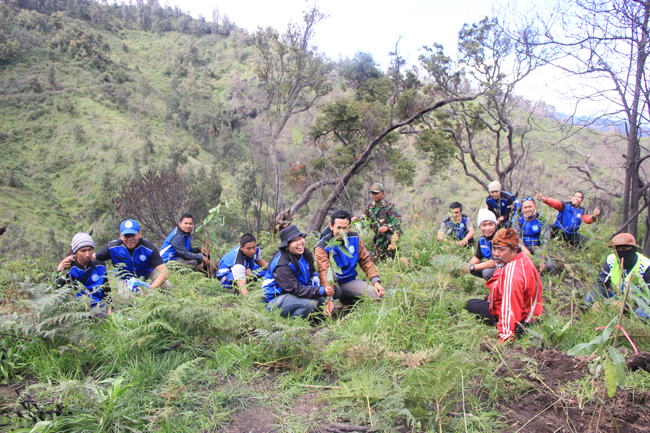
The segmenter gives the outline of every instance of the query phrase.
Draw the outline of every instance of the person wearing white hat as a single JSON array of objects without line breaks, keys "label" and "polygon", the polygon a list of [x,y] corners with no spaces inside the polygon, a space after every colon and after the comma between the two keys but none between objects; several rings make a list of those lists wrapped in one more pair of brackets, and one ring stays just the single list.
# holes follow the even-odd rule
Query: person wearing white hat
[{"label": "person wearing white hat", "polygon": [[71,244],[71,248],[72,254],[61,261],[56,271],[61,272],[65,271],[65,276],[59,281],[59,285],[68,284],[77,284],[80,289],[74,296],[79,299],[85,296],[90,297],[90,307],[99,309],[96,316],[100,318],[105,318],[109,312],[102,302],[110,290],[107,277],[105,264],[101,261],[95,260],[92,258],[94,251],[94,242],[91,236],[86,233],[78,233],[74,235]]},{"label": "person wearing white hat", "polygon": [[521,207],[521,204],[515,195],[509,192],[502,190],[502,184],[498,181],[494,181],[488,184],[489,195],[486,199],[487,209],[492,212],[493,212],[497,219],[498,228],[506,228],[511,227]]},{"label": "person wearing white hat", "polygon": [[483,208],[478,211],[478,225],[483,235],[479,240],[475,254],[470,261],[468,265],[463,268],[464,273],[468,272],[477,277],[483,278],[487,281],[493,276],[496,269],[495,261],[492,258],[492,240],[497,228],[497,219],[493,212]]}]

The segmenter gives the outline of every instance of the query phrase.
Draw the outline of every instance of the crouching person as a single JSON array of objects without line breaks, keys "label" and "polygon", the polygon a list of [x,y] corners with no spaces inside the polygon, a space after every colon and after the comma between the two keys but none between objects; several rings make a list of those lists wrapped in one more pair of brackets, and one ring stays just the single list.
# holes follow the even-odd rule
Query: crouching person
[{"label": "crouching person", "polygon": [[98,318],[105,319],[110,312],[107,307],[102,303],[104,299],[110,291],[106,273],[106,268],[103,262],[96,260],[92,258],[94,251],[94,242],[91,236],[85,233],[77,233],[72,239],[71,249],[72,254],[61,261],[57,269],[58,272],[66,271],[64,279],[66,284],[77,284],[80,289],[74,296],[79,299],[85,296],[90,297],[90,304],[93,309],[97,308],[95,315]]},{"label": "crouching person", "polygon": [[468,272],[472,275],[483,279],[487,281],[493,276],[497,266],[492,258],[492,240],[497,228],[497,219],[493,212],[483,208],[478,211],[478,225],[483,235],[479,240],[475,254],[471,259],[468,265],[463,268],[464,273]]},{"label": "crouching person", "polygon": [[301,317],[306,318],[311,314],[321,310],[326,302],[326,298],[335,295],[332,287],[321,287],[314,270],[313,256],[309,250],[305,249],[305,234],[301,233],[295,225],[291,225],[279,232],[281,243],[279,247],[279,252],[274,255],[270,262],[267,276],[263,284],[263,288],[268,311],[274,308],[281,309],[281,317]]},{"label": "crouching person", "polygon": [[[608,300],[616,297],[622,300],[626,283],[631,283],[640,288],[646,287],[650,282],[650,259],[637,252],[636,241],[633,235],[626,233],[622,233],[612,238],[612,244],[615,249],[615,253],[608,256],[592,290],[586,297],[585,302],[593,306],[596,311],[599,300]],[[650,308],[644,300],[639,297],[634,311],[640,317],[644,319],[650,318],[647,312]],[[630,295],[634,295],[637,290],[630,286]],[[642,301],[644,305],[639,305]]]},{"label": "crouching person", "polygon": [[169,234],[163,243],[160,252],[162,258],[165,263],[172,261],[186,265],[190,267],[194,270],[204,270],[209,273],[210,261],[205,251],[198,247],[191,247],[191,235],[194,228],[194,220],[192,215],[188,214],[183,214],[180,218],[178,226]]},{"label": "crouching person", "polygon": [[542,296],[542,287],[537,269],[529,257],[520,250],[517,232],[511,228],[498,230],[492,240],[492,256],[497,266],[497,270],[494,275],[486,284],[490,291],[488,300],[474,299],[468,301],[465,309],[481,317],[490,325],[496,324],[500,341],[505,342],[509,340],[542,313],[543,309]]},{"label": "crouching person", "polygon": [[[172,287],[168,280],[169,273],[157,247],[149,241],[141,238],[141,232],[139,224],[134,220],[124,220],[120,226],[120,238],[111,242],[95,254],[95,259],[102,261],[111,260],[115,269],[117,280],[118,293],[124,298],[129,299],[137,292],[147,289],[159,288],[170,291]],[[150,284],[139,280],[141,277],[151,282]]]},{"label": "crouching person", "polygon": [[235,281],[240,292],[244,296],[248,294],[246,286],[248,278],[253,279],[265,278],[267,273],[265,269],[268,265],[266,261],[262,259],[260,249],[253,234],[248,233],[241,236],[240,241],[240,245],[234,248],[223,256],[220,261],[217,276],[224,288],[231,289]]},{"label": "crouching person", "polygon": [[[342,272],[333,274],[335,282],[334,288],[334,299],[340,299],[343,304],[349,304],[364,296],[376,299],[384,296],[384,289],[380,283],[380,279],[369,254],[364,245],[362,240],[357,233],[349,231],[351,222],[351,216],[346,210],[337,210],[332,213],[329,225],[330,233],[320,240],[315,249],[316,260],[318,267],[319,279],[323,285],[327,284],[327,276],[330,265],[330,254]],[[361,267],[369,281],[357,279],[356,265]],[[348,245],[347,249],[343,244],[343,233],[347,233]],[[331,239],[339,240],[338,244],[332,245]]]}]

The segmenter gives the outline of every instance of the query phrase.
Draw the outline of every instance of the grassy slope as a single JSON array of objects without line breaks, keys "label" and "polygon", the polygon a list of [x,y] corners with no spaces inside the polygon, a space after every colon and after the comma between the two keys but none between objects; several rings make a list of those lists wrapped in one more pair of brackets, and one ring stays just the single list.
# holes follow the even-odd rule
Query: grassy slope
[{"label": "grassy slope", "polygon": [[[81,324],[65,311],[84,309],[77,301],[51,311],[57,296],[37,297],[37,302],[18,300],[24,290],[35,290],[32,283],[19,287],[6,269],[0,273],[5,293],[14,300],[4,305],[2,313],[19,312],[21,304],[43,313],[44,322],[34,327],[32,315],[0,315],[4,330],[31,338],[25,341],[2,336],[14,354],[12,363],[4,365],[11,388],[0,386],[0,424],[28,427],[34,422],[13,415],[18,401],[12,389],[24,390],[46,411],[57,401],[64,403],[64,413],[51,423],[49,431],[92,429],[96,431],[152,431],[175,432],[272,430],[272,426],[283,432],[321,431],[332,422],[373,425],[381,431],[420,432],[478,432],[509,431],[514,415],[507,412],[530,400],[528,421],[544,409],[547,398],[564,400],[569,415],[560,410],[552,431],[569,431],[568,417],[577,425],[590,417],[605,387],[602,375],[594,376],[583,357],[571,379],[540,384],[536,378],[549,373],[544,359],[560,356],[551,351],[537,358],[530,347],[541,343],[528,335],[507,346],[496,346],[496,329],[481,324],[463,310],[465,299],[486,296],[486,287],[475,278],[458,274],[456,270],[468,259],[470,251],[447,251],[433,240],[432,227],[421,222],[408,230],[401,242],[398,260],[378,266],[388,295],[380,302],[364,301],[344,317],[313,327],[301,320],[283,319],[267,312],[259,301],[260,282],[246,299],[223,292],[218,283],[195,274],[173,273],[174,291],[168,295],[155,294],[125,306],[115,306],[115,313],[99,325]],[[602,240],[596,240],[584,251],[575,251],[558,243],[552,250],[560,273],[545,277],[544,319],[530,329],[542,336],[541,345],[563,351],[600,334],[594,328],[605,325],[619,313],[613,308],[605,308],[598,314],[577,306],[608,250]],[[650,374],[643,371],[627,372],[627,384],[617,390],[619,397],[605,400],[610,412],[623,400],[625,408],[643,410],[645,397],[650,390]],[[634,316],[624,318],[623,325],[641,350],[650,350],[650,329]],[[642,428],[645,417],[635,422],[618,411],[619,426]],[[263,256],[269,256],[277,243],[265,238]],[[603,412],[603,426],[611,426],[610,416]],[[628,342],[619,338],[619,346],[630,350]],[[570,320],[573,326],[559,333]],[[67,319],[51,325],[55,317]],[[486,353],[482,347],[492,347],[493,353]],[[47,333],[55,339],[39,338]]]}]

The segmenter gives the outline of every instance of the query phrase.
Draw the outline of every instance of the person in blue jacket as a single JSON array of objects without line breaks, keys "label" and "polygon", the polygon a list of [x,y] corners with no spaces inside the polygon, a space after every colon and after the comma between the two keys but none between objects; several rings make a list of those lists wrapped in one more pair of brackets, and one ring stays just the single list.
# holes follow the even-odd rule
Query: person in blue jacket
[{"label": "person in blue jacket", "polygon": [[254,235],[250,233],[240,236],[240,245],[234,248],[223,256],[220,261],[217,276],[224,288],[231,289],[233,282],[236,282],[240,293],[244,296],[248,294],[247,283],[247,278],[256,279],[267,277],[265,268],[269,265],[261,256],[261,252]]},{"label": "person in blue jacket", "polygon": [[[315,248],[315,254],[321,285],[329,286],[328,273],[330,266],[330,260],[333,259],[338,269],[332,271],[332,285],[335,291],[334,299],[340,299],[344,305],[350,304],[365,296],[370,298],[377,299],[383,297],[385,292],[376,269],[368,252],[361,238],[357,233],[350,231],[351,217],[350,213],[344,210],[336,210],[331,214],[329,226],[331,233],[320,240]],[[367,278],[359,279],[356,269],[358,264]],[[343,233],[347,234],[347,248],[343,239]]]},{"label": "person in blue jacket", "polygon": [[498,181],[493,181],[488,185],[489,195],[486,200],[487,208],[489,211],[493,212],[497,219],[497,228],[508,228],[512,226],[521,206],[519,201],[516,196],[506,191],[502,191],[502,184]]},{"label": "person in blue jacket", "polygon": [[450,204],[450,214],[445,218],[441,224],[436,238],[440,241],[450,238],[454,240],[457,246],[473,246],[475,242],[473,237],[475,233],[471,220],[467,215],[462,213],[462,204],[458,202],[454,202]]},{"label": "person in blue jacket", "polygon": [[205,270],[210,269],[210,261],[206,251],[198,247],[191,247],[191,236],[194,229],[194,219],[191,214],[185,213],[180,218],[178,226],[169,234],[163,243],[160,252],[162,258],[165,263],[172,261],[190,266],[194,270]]},{"label": "person in blue jacket", "polygon": [[[98,252],[94,254],[94,258],[101,261],[111,260],[115,269],[119,294],[125,298],[131,298],[134,292],[139,292],[144,288],[154,289],[158,287],[169,291],[172,287],[168,280],[169,273],[157,247],[149,241],[142,238],[141,230],[137,220],[124,220],[120,225],[120,238],[112,241]],[[142,282],[141,279],[153,281],[149,284]]]},{"label": "person in blue jacket", "polygon": [[582,205],[584,198],[584,194],[580,191],[576,191],[573,195],[570,201],[563,202],[550,197],[546,197],[538,191],[536,195],[537,200],[539,200],[558,211],[558,213],[555,224],[551,228],[553,236],[558,235],[570,244],[574,246],[582,246],[590,239],[578,232],[580,226],[583,221],[587,224],[591,224],[597,221],[600,211],[597,207],[590,216]]},{"label": "person in blue jacket", "polygon": [[544,262],[540,266],[540,272],[546,271],[551,272],[554,268],[554,264],[548,251],[548,245],[550,238],[550,229],[544,217],[537,212],[536,204],[533,197],[522,198],[522,211],[523,215],[516,220],[516,228],[523,243],[533,256],[544,258]]},{"label": "person in blue jacket", "polygon": [[105,318],[109,312],[103,302],[110,291],[106,272],[106,268],[103,262],[92,258],[94,251],[94,241],[90,235],[86,233],[76,233],[72,239],[71,248],[72,254],[61,261],[57,269],[58,272],[65,271],[65,278],[59,283],[66,284],[75,284],[79,287],[79,291],[75,295],[76,298],[89,297],[91,308],[98,308],[97,313],[94,315],[99,318]]},{"label": "person in blue jacket", "polygon": [[330,287],[322,287],[315,271],[313,254],[305,246],[305,234],[300,232],[296,225],[291,225],[280,231],[280,242],[279,250],[270,261],[267,276],[263,284],[264,295],[268,310],[280,309],[282,317],[299,317],[308,318],[310,314],[320,311],[326,302],[326,297],[334,296],[334,289]]}]

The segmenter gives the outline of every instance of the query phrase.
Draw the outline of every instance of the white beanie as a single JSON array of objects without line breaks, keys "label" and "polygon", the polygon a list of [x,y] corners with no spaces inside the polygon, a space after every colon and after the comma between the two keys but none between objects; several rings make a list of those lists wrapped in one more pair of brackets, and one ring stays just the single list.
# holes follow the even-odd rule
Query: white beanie
[{"label": "white beanie", "polygon": [[88,247],[92,247],[94,250],[94,242],[91,236],[86,233],[81,232],[74,235],[72,241],[71,246],[72,252],[76,254],[81,248]]},{"label": "white beanie", "polygon": [[490,182],[488,186],[488,191],[490,192],[497,191],[501,191],[502,187],[501,183],[498,181],[492,181],[494,182]]},{"label": "white beanie", "polygon": [[482,222],[487,221],[491,221],[497,224],[497,220],[494,213],[486,208],[480,208],[478,214],[478,225],[480,226]]}]

